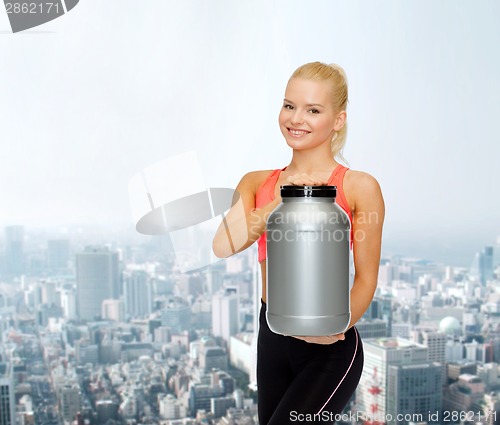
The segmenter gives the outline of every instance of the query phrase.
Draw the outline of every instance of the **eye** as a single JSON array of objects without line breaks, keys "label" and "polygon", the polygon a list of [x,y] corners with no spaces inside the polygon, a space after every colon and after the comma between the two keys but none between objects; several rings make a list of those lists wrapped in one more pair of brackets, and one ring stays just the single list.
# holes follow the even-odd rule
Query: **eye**
[{"label": "eye", "polygon": [[292,110],[293,108],[293,106],[289,104],[285,104],[284,103],[283,108],[286,109]]},{"label": "eye", "polygon": [[313,112],[311,113],[316,114],[320,113],[320,111],[316,109],[311,109],[310,112]]}]

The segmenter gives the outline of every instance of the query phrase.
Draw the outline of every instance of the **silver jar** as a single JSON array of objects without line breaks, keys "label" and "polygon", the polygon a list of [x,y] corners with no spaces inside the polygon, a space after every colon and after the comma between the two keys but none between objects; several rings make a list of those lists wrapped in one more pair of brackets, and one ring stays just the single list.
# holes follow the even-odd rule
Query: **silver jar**
[{"label": "silver jar", "polygon": [[335,201],[336,195],[336,186],[294,186],[286,185],[281,187],[282,203],[273,210],[267,221],[267,255],[266,316],[269,327],[275,333],[286,335],[311,336],[322,336],[340,333],[346,330],[350,321],[350,302],[349,251],[351,223],[347,214]]}]

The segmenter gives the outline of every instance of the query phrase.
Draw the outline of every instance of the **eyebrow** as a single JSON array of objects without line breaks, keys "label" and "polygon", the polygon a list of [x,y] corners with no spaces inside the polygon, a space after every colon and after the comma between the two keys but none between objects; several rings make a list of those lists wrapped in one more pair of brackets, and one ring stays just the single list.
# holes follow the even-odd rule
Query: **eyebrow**
[{"label": "eyebrow", "polygon": [[[306,104],[306,106],[317,106],[324,107],[323,105],[319,104]],[[284,98],[284,101],[288,102],[293,104],[293,102]]]}]

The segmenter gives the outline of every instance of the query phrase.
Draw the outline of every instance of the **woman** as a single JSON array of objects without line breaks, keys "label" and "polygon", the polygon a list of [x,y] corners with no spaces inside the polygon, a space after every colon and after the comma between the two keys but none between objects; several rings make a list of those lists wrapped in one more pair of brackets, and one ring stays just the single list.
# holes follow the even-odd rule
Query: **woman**
[{"label": "woman", "polygon": [[[245,249],[258,240],[263,285],[257,358],[258,409],[260,425],[280,425],[314,420],[321,423],[335,423],[335,415],[341,413],[357,387],[363,367],[363,348],[355,324],[368,308],[376,289],[381,247],[382,229],[385,212],[383,197],[377,180],[368,173],[352,170],[336,162],[345,143],[348,90],[344,71],[340,66],[313,62],[299,67],[292,75],[287,84],[284,102],[279,115],[279,125],[286,142],[293,150],[291,162],[282,169],[250,172],[243,176],[236,189],[239,196],[218,229],[213,241],[213,252],[220,258],[228,257]],[[347,330],[342,334],[318,337],[286,336],[275,334],[269,328],[265,317],[266,305],[266,238],[265,229],[267,217],[281,203],[280,186],[285,184],[302,185],[337,185],[337,203],[348,213],[351,223],[351,248],[353,253],[355,274],[350,293],[351,305],[351,320]]]}]

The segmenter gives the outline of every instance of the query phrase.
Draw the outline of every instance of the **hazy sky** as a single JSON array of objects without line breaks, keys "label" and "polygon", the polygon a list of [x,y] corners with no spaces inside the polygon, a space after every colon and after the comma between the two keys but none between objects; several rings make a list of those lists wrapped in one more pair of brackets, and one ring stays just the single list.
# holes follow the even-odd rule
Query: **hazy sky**
[{"label": "hazy sky", "polygon": [[390,1],[257,1],[83,0],[67,15],[27,32],[11,34],[7,14],[0,11],[0,225],[13,224],[36,226],[76,223],[131,223],[128,189],[129,178],[149,165],[191,149],[197,151],[207,186],[234,187],[245,172],[258,169],[280,168],[288,164],[291,156],[276,122],[287,80],[295,68],[312,60],[340,63],[348,75],[350,92],[348,111],[349,134],[344,152],[351,168],[371,173],[381,184],[386,204],[384,244],[414,240],[416,245],[452,249],[461,242],[490,244],[500,232],[499,162],[500,72],[500,4],[494,0],[482,2],[426,0]]}]

